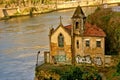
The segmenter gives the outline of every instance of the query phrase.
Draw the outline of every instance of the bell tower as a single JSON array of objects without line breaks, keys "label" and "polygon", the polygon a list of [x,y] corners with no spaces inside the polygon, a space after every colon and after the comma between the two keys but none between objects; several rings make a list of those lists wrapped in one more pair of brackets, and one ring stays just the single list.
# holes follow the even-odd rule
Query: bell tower
[{"label": "bell tower", "polygon": [[72,64],[75,65],[75,55],[76,57],[75,53],[76,55],[75,49],[75,45],[76,41],[75,37],[78,36],[83,36],[84,30],[85,30],[84,27],[85,20],[86,18],[83,11],[82,10],[80,6],[78,6],[75,11],[71,19],[72,19],[72,23],[71,36],[71,44],[72,48],[71,46],[72,53],[71,57],[72,55]]},{"label": "bell tower", "polygon": [[84,31],[84,26],[85,20],[86,18],[84,13],[81,7],[79,6],[78,6],[75,11],[72,17],[72,36],[73,34],[78,35],[82,35]]}]

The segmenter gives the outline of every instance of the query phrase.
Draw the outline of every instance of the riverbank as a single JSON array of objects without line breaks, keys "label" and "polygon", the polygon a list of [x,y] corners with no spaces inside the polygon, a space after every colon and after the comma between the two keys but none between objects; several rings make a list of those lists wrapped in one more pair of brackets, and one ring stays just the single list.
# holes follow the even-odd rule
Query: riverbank
[{"label": "riverbank", "polygon": [[[107,67],[102,68],[102,67],[89,66],[83,65],[75,65],[77,66],[70,65],[66,65],[50,64],[43,64],[41,65],[37,67],[36,66],[35,73],[35,80],[61,80],[59,79],[66,80],[71,80],[67,78],[73,78],[74,76],[74,79],[72,80],[76,79],[80,80],[82,79],[83,80],[88,80],[86,79],[95,80],[120,80],[120,74],[116,72],[116,68],[115,66]],[[79,75],[79,78],[81,77],[81,79],[77,78]]]},{"label": "riverbank", "polygon": [[27,16],[31,16],[31,17],[35,15],[46,13],[47,13],[60,10],[70,9],[74,8],[79,4],[76,2],[72,3],[74,2],[70,3],[72,2],[68,3],[62,3],[55,5],[57,4],[50,4],[44,5],[46,4],[41,4],[37,6],[33,6],[21,7],[16,7],[2,8],[0,10],[0,20],[4,20],[16,17]]},{"label": "riverbank", "polygon": [[[67,9],[74,9],[75,7],[70,7],[70,8],[60,8],[60,9],[48,9],[48,10],[38,11],[36,12],[34,11],[31,13],[30,12],[27,12],[27,13],[18,13],[16,12],[15,14],[9,16],[3,17],[0,18],[0,20],[7,20],[12,18],[16,18],[16,17],[24,17],[24,16],[30,16],[30,17],[33,17],[33,16],[40,15],[40,14],[46,14],[46,13],[54,12],[54,11],[67,10]],[[17,13],[17,14],[16,13]]]},{"label": "riverbank", "polygon": [[[105,78],[101,80],[105,80],[106,80],[103,72],[105,69],[101,68],[99,68],[91,66],[79,65],[75,66],[71,65],[62,65],[54,64],[56,65],[52,64],[43,64],[40,66],[36,67],[36,68],[35,72],[36,70],[35,77],[36,75],[36,80],[61,80],[59,79],[65,80],[63,79],[68,80],[70,80],[71,77],[72,80],[76,79],[81,80],[81,79],[84,80],[90,79],[93,80],[100,80],[102,79],[100,78]],[[102,72],[102,76],[101,74]],[[72,79],[73,77],[74,79]]]},{"label": "riverbank", "polygon": [[108,6],[106,7],[117,6],[118,4],[119,3],[114,3],[110,4],[112,3],[106,5],[105,3],[105,5],[101,4],[98,4],[94,5],[96,4],[92,5],[94,4],[90,5],[92,4],[86,5],[84,4],[86,3],[82,4],[78,4],[78,2],[71,2],[73,3],[69,2],[71,3],[63,3],[59,4],[56,6],[55,4],[53,5],[54,4],[46,5],[33,6],[29,7],[23,7],[9,8],[1,8],[0,11],[0,20],[5,20],[17,17],[28,16],[32,17],[33,16],[41,14],[48,13],[60,10],[73,9],[78,5],[81,5],[81,7],[89,7],[87,8],[92,7],[98,7],[99,6],[104,7]]}]

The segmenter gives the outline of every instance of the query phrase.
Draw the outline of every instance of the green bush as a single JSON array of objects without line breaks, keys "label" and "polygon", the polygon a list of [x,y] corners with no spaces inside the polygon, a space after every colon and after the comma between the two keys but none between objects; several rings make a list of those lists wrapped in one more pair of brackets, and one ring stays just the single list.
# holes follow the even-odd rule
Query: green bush
[{"label": "green bush", "polygon": [[120,75],[120,60],[119,63],[117,65],[117,73],[119,73]]},{"label": "green bush", "polygon": [[95,80],[93,79],[98,80],[102,80],[102,78],[98,73],[98,72],[85,69],[81,70],[83,69],[78,67],[75,67],[71,68],[71,69],[67,71],[62,74],[60,80]]},{"label": "green bush", "polygon": [[112,9],[109,8],[105,9],[101,9],[103,8],[99,9],[99,8],[97,9],[96,10],[96,11],[87,17],[87,21],[92,24],[95,24],[102,29],[104,29],[102,30],[106,33],[105,42],[105,46],[106,44],[105,49],[105,54],[108,55],[117,55],[119,53],[120,47],[120,13],[118,12],[113,12]]},{"label": "green bush", "polygon": [[83,73],[79,67],[73,67],[72,69],[67,72],[66,71],[63,75],[62,73],[60,80],[82,80],[82,77]]}]

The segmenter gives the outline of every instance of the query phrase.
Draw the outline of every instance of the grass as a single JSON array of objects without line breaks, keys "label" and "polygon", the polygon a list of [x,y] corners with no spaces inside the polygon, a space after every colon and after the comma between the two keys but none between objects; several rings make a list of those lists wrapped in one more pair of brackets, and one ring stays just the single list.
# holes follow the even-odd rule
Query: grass
[{"label": "grass", "polygon": [[[72,74],[71,72],[73,72],[73,71],[76,67],[80,69],[84,74],[83,73],[83,78],[85,76],[86,77],[90,75],[91,76],[95,77],[99,70],[95,67],[91,66],[77,65],[78,66],[68,65],[61,65],[55,64],[57,65],[51,64],[44,64],[42,65],[37,67],[36,70],[36,74],[35,75],[40,79],[41,78],[45,78],[49,79],[50,77],[54,77],[54,79],[57,79],[53,76],[51,76],[55,74],[55,77],[57,74],[58,78],[61,78],[59,77],[67,74],[65,73]],[[86,76],[85,74],[86,72]]]}]

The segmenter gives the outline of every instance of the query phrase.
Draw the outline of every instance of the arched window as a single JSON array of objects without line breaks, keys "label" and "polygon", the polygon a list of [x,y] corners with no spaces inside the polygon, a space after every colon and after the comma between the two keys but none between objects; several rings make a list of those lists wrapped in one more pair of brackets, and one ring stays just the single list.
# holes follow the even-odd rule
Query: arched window
[{"label": "arched window", "polygon": [[61,34],[59,34],[58,39],[58,46],[60,47],[64,47],[64,36]]},{"label": "arched window", "polygon": [[76,27],[74,28],[78,29],[79,27],[79,23],[77,21],[75,25]]}]

